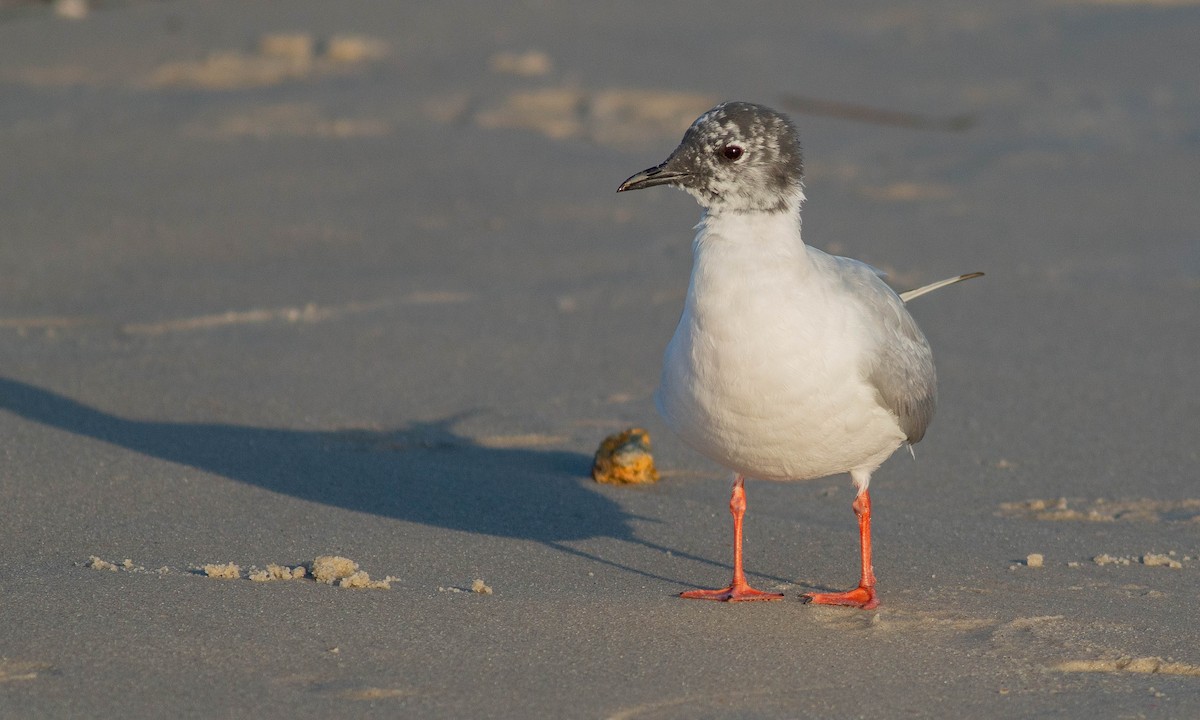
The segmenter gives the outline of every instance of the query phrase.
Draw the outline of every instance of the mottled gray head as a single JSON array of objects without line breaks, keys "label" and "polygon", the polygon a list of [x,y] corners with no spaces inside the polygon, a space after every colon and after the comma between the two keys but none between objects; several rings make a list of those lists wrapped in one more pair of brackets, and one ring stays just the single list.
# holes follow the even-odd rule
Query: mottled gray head
[{"label": "mottled gray head", "polygon": [[801,147],[796,129],[787,117],[769,107],[745,102],[725,102],[701,115],[686,132],[680,144],[664,163],[630,177],[618,188],[618,192],[662,185],[675,185],[693,195],[702,206],[711,211],[752,212],[795,211],[803,200],[803,175]]}]

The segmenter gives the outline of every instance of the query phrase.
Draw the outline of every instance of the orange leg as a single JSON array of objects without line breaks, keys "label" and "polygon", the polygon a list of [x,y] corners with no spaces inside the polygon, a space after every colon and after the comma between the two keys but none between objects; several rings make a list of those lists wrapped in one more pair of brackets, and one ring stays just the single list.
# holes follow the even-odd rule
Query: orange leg
[{"label": "orange leg", "polygon": [[871,545],[870,528],[871,506],[869,492],[864,489],[855,499],[852,506],[858,519],[861,551],[861,576],[859,586],[853,590],[837,593],[810,593],[802,596],[803,601],[817,604],[849,606],[870,609],[877,607],[879,603],[875,591],[876,582],[871,559]]},{"label": "orange leg", "polygon": [[729,586],[714,590],[694,590],[681,593],[680,597],[690,599],[702,599],[731,602],[773,600],[783,599],[782,594],[764,592],[751,588],[744,577],[742,555],[742,526],[746,505],[743,476],[739,474],[735,478],[729,507],[734,519],[734,562],[733,579]]}]

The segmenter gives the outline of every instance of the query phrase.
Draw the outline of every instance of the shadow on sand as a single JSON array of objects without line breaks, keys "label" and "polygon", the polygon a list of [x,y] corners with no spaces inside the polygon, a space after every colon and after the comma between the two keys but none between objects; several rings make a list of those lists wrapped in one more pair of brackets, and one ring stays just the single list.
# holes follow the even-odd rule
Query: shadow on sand
[{"label": "shadow on sand", "polygon": [[0,377],[0,408],[32,421],[158,458],[318,503],[452,529],[540,541],[567,541],[601,536],[632,539],[626,515],[616,503],[584,486],[592,458],[574,452],[483,447],[451,430],[456,418],[388,431],[306,431],[210,423],[181,423],[124,419],[47,390]]},{"label": "shadow on sand", "polygon": [[[453,432],[454,418],[387,431],[305,431],[210,423],[185,423],[133,420],[119,417],[36,386],[0,377],[0,409],[39,423],[137,452],[317,503],[439,527],[489,535],[535,540],[562,551],[656,579],[681,582],[606,560],[561,543],[605,536],[663,551],[668,549],[637,538],[628,523],[635,517],[590,487],[590,456],[566,451],[485,447]],[[675,551],[676,555],[723,567],[721,563]]]}]

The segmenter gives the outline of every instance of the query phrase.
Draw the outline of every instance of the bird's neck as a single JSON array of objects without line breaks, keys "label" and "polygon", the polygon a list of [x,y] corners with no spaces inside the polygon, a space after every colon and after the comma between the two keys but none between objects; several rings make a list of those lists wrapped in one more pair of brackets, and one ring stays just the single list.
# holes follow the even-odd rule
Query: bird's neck
[{"label": "bird's neck", "polygon": [[700,222],[694,243],[692,270],[680,329],[726,339],[744,337],[746,319],[753,327],[776,327],[782,307],[793,305],[797,293],[802,293],[813,273],[814,265],[800,234],[799,212],[709,213]]},{"label": "bird's neck", "polygon": [[781,258],[802,255],[806,252],[801,236],[801,221],[798,203],[783,210],[775,211],[735,212],[707,210],[699,225],[695,249],[697,254],[712,247],[718,254],[725,254],[721,250],[739,253],[746,252],[763,257],[777,256]]}]

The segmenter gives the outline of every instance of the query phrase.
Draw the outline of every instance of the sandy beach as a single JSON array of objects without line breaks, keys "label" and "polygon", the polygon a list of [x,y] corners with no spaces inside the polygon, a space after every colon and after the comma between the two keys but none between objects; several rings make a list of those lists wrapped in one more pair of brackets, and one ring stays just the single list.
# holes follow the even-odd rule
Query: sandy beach
[{"label": "sandy beach", "polygon": [[[182,1],[0,4],[0,545],[0,717],[322,717],[505,718],[1200,717],[1200,364],[1200,3],[1107,0],[817,3],[526,3]],[[850,479],[747,484],[746,564],[751,581],[784,601],[735,604],[683,601],[679,591],[724,584],[730,572],[728,475],[675,438],[652,406],[662,358],[686,293],[696,206],[683,192],[614,193],[623,178],[661,161],[700,111],[735,98],[790,112],[806,146],[805,241],[881,268],[899,291],[972,270],[987,276],[912,301],[939,368],[939,412],[913,459],[901,450],[872,479],[878,611],[805,606],[802,593],[850,588],[858,575]],[[646,427],[662,479],[644,487],[596,484],[591,457],[607,434]]]}]

